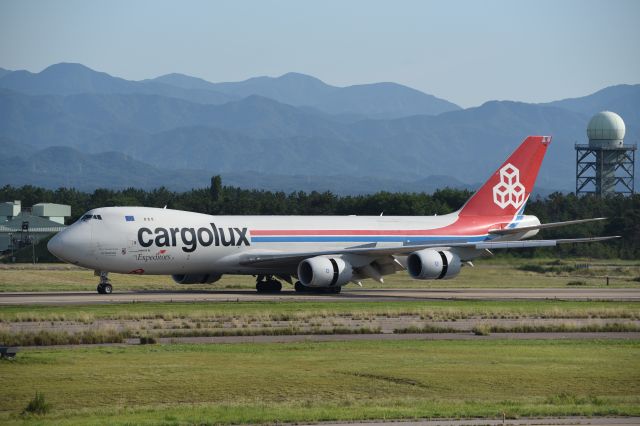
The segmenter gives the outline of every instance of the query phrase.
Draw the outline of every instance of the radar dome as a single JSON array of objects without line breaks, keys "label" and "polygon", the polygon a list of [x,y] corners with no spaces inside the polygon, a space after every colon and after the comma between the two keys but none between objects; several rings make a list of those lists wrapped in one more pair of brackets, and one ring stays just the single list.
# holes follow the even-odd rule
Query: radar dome
[{"label": "radar dome", "polygon": [[587,129],[587,133],[589,140],[590,146],[603,147],[607,146],[618,147],[622,146],[625,133],[625,124],[621,117],[616,113],[608,111],[603,111],[594,115],[589,122]]}]

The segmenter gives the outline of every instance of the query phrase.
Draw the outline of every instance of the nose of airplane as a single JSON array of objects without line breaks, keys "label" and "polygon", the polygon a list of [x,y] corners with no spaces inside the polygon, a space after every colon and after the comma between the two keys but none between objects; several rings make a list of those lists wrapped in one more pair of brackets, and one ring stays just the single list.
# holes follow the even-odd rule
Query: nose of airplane
[{"label": "nose of airplane", "polygon": [[50,253],[59,258],[63,248],[63,244],[61,235],[63,231],[62,231],[52,237],[47,244],[47,248]]},{"label": "nose of airplane", "polygon": [[64,261],[71,263],[78,263],[88,247],[90,236],[87,236],[86,233],[79,229],[72,226],[60,232],[50,239],[47,245],[48,250],[55,256]]}]

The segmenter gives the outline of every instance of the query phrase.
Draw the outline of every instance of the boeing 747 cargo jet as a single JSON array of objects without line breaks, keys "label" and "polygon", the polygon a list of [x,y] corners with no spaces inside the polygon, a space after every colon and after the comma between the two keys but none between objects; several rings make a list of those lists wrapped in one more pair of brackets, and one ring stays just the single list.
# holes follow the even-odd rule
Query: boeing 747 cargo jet
[{"label": "boeing 747 cargo jet", "polygon": [[260,292],[278,292],[282,287],[280,280],[295,284],[294,290],[339,293],[342,286],[369,278],[382,282],[385,275],[406,269],[412,278],[424,280],[451,279],[458,275],[463,264],[470,264],[473,259],[489,254],[492,249],[554,246],[558,244],[600,241],[617,237],[601,237],[549,240],[526,240],[543,229],[603,219],[597,218],[543,224],[534,216],[523,213],[551,138],[544,136],[529,136],[458,211],[446,215],[425,217],[403,216],[215,216],[176,210],[141,207],[106,207],[92,210],[50,240],[47,248],[61,260],[95,270],[101,279],[96,291],[104,294],[113,292],[107,273],[150,274],[170,275],[179,284],[213,283],[227,273],[257,276],[256,288]]}]

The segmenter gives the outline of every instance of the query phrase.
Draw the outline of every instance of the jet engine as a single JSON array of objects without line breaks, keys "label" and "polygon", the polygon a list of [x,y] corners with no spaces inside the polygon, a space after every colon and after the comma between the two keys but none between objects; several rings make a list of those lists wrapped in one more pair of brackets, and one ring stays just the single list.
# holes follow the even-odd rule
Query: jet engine
[{"label": "jet engine", "polygon": [[462,266],[460,257],[456,254],[449,251],[439,251],[431,249],[424,249],[410,254],[407,259],[407,268],[411,276],[415,279],[429,280],[438,279],[451,279],[458,275]]},{"label": "jet engine", "polygon": [[223,276],[220,274],[211,273],[209,274],[181,274],[171,275],[174,281],[179,284],[209,284],[217,281]]},{"label": "jet engine", "polygon": [[304,286],[311,287],[331,287],[342,286],[349,282],[353,275],[353,267],[347,262],[340,258],[332,258],[319,256],[317,257],[309,258],[302,261],[298,266],[298,279]]}]

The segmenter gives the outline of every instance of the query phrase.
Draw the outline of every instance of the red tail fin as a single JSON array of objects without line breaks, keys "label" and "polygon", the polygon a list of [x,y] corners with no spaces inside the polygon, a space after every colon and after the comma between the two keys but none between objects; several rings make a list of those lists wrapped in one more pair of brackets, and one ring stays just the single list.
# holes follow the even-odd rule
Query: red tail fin
[{"label": "red tail fin", "polygon": [[527,200],[533,188],[540,167],[548,146],[552,138],[548,136],[529,136],[522,143],[489,179],[485,183],[465,204],[459,211],[459,216],[514,216]]}]

